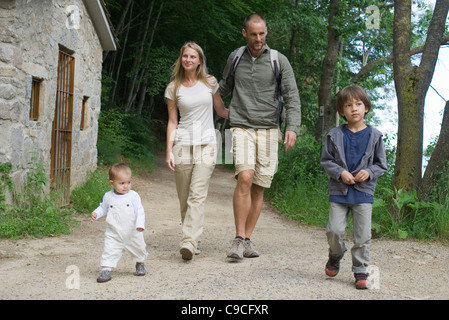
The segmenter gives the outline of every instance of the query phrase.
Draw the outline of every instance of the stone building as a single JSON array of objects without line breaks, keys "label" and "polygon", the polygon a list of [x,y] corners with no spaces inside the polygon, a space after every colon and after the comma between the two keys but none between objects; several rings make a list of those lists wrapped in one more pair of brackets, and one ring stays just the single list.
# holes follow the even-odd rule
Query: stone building
[{"label": "stone building", "polygon": [[16,187],[22,185],[28,171],[38,163],[42,163],[45,169],[48,181],[52,181],[52,186],[64,189],[66,203],[71,189],[83,183],[89,173],[96,169],[97,161],[97,144],[98,121],[101,104],[101,84],[103,52],[116,50],[117,42],[104,5],[103,0],[0,0],[0,163],[10,162],[13,166],[12,177]]}]

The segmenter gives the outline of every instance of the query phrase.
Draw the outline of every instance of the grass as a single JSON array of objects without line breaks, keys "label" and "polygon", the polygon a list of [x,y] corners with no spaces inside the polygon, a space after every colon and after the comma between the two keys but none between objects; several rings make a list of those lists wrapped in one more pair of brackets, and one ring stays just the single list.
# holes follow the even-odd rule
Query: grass
[{"label": "grass", "polygon": [[[449,173],[443,174],[440,181],[427,201],[418,201],[415,191],[408,192],[393,190],[392,181],[394,159],[395,151],[387,141],[387,156],[390,170],[378,179],[373,207],[372,224],[373,237],[386,237],[400,240],[410,238],[425,241],[439,241],[449,244]],[[328,178],[321,166],[319,161],[320,145],[315,142],[313,138],[306,135],[300,135],[294,148],[286,153],[280,153],[278,170],[273,180],[271,188],[266,190],[266,199],[277,209],[291,219],[308,225],[327,226],[329,207],[327,184],[328,186]],[[349,231],[352,228],[348,224]]]},{"label": "grass", "polygon": [[10,172],[2,171],[2,187],[8,185],[8,190],[12,195],[13,200],[11,204],[5,204],[2,197],[0,215],[0,238],[19,239],[27,236],[34,237],[54,236],[71,233],[71,229],[78,224],[72,214],[72,209],[68,207],[59,207],[57,193],[45,194],[44,187],[47,183],[45,172],[42,163],[37,163],[34,157],[31,164],[32,169],[27,172],[27,180],[24,184],[22,190],[16,190],[11,182]]}]

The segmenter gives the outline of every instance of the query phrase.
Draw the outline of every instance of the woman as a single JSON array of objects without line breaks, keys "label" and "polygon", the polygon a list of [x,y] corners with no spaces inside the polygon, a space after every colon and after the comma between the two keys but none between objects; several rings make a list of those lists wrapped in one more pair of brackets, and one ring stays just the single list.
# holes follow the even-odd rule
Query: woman
[{"label": "woman", "polygon": [[[216,163],[216,138],[213,117],[213,106],[219,116],[228,119],[229,110],[225,108],[218,90],[218,82],[213,76],[208,75],[203,50],[195,42],[188,42],[180,49],[180,54],[174,65],[171,81],[164,92],[168,109],[166,164],[174,173],[180,206],[183,236],[180,245],[180,252],[184,260],[191,260],[194,254],[198,253],[198,240],[202,233],[203,229],[205,200],[207,196],[209,181]],[[178,110],[180,115],[178,124]]]}]

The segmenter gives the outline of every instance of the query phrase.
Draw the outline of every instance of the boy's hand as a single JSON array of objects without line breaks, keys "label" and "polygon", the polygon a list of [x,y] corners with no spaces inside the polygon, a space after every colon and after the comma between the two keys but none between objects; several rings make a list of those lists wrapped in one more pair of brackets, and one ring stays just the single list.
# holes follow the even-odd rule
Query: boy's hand
[{"label": "boy's hand", "polygon": [[355,176],[354,180],[357,182],[362,182],[368,180],[370,176],[368,171],[364,170],[360,170],[356,176]]},{"label": "boy's hand", "polygon": [[355,184],[356,181],[354,177],[351,173],[346,170],[344,170],[341,174],[340,176],[343,182],[348,185],[352,185]]},{"label": "boy's hand", "polygon": [[92,223],[96,220],[97,216],[97,215],[94,211],[91,215],[91,223]]},{"label": "boy's hand", "polygon": [[143,232],[145,230],[142,228],[137,228],[135,229],[139,232]]}]

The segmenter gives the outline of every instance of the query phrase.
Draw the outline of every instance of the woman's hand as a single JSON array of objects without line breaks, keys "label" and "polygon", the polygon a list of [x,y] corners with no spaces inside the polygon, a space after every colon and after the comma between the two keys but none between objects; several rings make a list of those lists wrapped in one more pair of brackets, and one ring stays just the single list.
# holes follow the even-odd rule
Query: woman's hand
[{"label": "woman's hand", "polygon": [[175,171],[175,165],[174,156],[172,152],[169,152],[168,156],[167,154],[166,163],[167,165],[170,170]]}]

